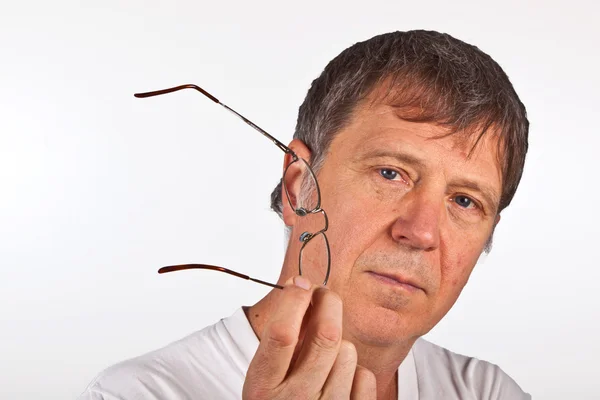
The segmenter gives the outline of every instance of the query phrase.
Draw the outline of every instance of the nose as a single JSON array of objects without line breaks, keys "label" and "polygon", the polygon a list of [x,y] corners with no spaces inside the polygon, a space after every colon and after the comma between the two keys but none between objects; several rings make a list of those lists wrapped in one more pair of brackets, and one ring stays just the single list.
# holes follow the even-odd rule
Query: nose
[{"label": "nose", "polygon": [[440,236],[440,226],[443,210],[443,196],[436,196],[429,192],[422,190],[414,190],[404,195],[398,208],[396,208],[396,218],[391,228],[391,236],[395,242],[416,250],[431,251],[439,248]]}]

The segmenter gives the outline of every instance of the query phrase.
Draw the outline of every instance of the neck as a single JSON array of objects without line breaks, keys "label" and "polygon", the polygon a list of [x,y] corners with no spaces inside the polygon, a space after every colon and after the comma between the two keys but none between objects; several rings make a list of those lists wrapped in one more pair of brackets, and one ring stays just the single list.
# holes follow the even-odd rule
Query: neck
[{"label": "neck", "polygon": [[[415,341],[414,339],[409,341],[394,345],[389,347],[385,346],[375,346],[367,344],[348,333],[344,329],[343,338],[351,342],[355,345],[358,356],[358,364],[370,370],[375,375],[377,382],[377,398],[381,400],[384,399],[397,399],[397,371],[400,365],[407,355]],[[277,304],[277,299],[280,294],[280,290],[274,289],[253,306],[244,308],[245,313],[248,320],[259,340],[260,340],[266,323],[274,311]]]},{"label": "neck", "polygon": [[386,399],[397,399],[398,387],[398,369],[408,354],[415,340],[403,342],[388,346],[375,345],[367,343],[348,333],[346,328],[343,335],[344,339],[351,342],[355,345],[358,356],[358,364],[368,369],[375,374],[377,385],[377,399],[381,400]]}]

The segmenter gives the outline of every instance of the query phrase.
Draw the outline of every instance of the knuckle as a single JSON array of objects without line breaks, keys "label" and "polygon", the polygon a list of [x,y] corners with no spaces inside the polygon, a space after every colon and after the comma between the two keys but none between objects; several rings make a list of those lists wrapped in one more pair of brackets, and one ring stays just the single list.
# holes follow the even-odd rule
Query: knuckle
[{"label": "knuckle", "polygon": [[343,362],[346,364],[356,364],[358,359],[356,348],[353,343],[345,340],[342,340],[340,351],[343,357]]},{"label": "knuckle", "polygon": [[359,381],[364,385],[370,387],[375,387],[376,385],[376,379],[374,373],[369,370],[369,369],[362,367],[358,366],[355,372],[355,379]]},{"label": "knuckle", "polygon": [[346,340],[342,340],[342,345],[346,351],[353,353],[355,356],[357,353],[356,348],[354,344],[350,341]]},{"label": "knuckle", "polygon": [[306,302],[310,301],[312,294],[311,292],[296,286],[285,286],[282,295],[290,299],[295,302]]},{"label": "knuckle", "polygon": [[336,301],[340,303],[342,302],[342,300],[338,293],[337,293],[332,290],[327,289],[325,292],[325,296],[326,296],[332,301]]},{"label": "knuckle", "polygon": [[325,303],[330,304],[334,304],[337,306],[341,306],[342,304],[342,300],[340,296],[338,294],[331,290],[327,289],[318,289],[321,290],[322,301]]},{"label": "knuckle", "polygon": [[279,348],[286,348],[291,347],[296,345],[298,338],[299,333],[295,331],[293,327],[283,322],[279,321],[275,321],[270,324],[267,328],[265,332],[265,336],[267,340],[268,345],[272,347]]},{"label": "knuckle", "polygon": [[342,333],[340,329],[342,328],[331,322],[325,321],[318,324],[316,328],[314,336],[312,340],[315,345],[320,348],[324,350],[330,350],[336,348],[337,344],[340,342]]},{"label": "knuckle", "polygon": [[297,379],[294,383],[287,380],[282,383],[281,388],[278,394],[281,399],[307,400],[311,400],[310,391],[310,387],[307,383]]},{"label": "knuckle", "polygon": [[260,375],[249,375],[246,376],[241,397],[245,400],[257,400],[270,399],[275,400],[288,398],[282,395],[282,391],[283,385],[276,387],[272,387],[266,382],[264,378],[260,378]]},{"label": "knuckle", "polygon": [[353,344],[343,340],[340,346],[340,349],[337,356],[335,361],[338,366],[336,370],[338,374],[350,375],[354,374],[357,367],[357,363],[358,359],[356,350]]},{"label": "knuckle", "polygon": [[290,285],[285,285],[283,289],[283,293],[289,295],[299,295],[307,292],[309,292],[293,284],[288,284]]}]

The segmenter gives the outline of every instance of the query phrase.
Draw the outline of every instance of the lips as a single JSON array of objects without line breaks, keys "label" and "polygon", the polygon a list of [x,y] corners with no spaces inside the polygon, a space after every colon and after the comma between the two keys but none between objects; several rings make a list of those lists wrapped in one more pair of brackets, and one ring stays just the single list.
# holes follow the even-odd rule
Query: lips
[{"label": "lips", "polygon": [[387,284],[403,288],[409,291],[424,290],[414,279],[400,275],[401,274],[382,272],[368,271],[368,273],[381,282]]}]

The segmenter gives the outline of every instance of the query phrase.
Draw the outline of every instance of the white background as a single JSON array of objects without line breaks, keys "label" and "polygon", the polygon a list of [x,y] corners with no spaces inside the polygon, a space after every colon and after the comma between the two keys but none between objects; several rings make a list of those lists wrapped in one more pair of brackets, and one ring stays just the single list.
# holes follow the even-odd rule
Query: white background
[{"label": "white background", "polygon": [[495,362],[537,399],[591,399],[600,396],[598,268],[600,143],[598,125],[600,81],[598,7],[592,1],[536,2],[392,2],[304,1],[300,2],[140,1],[107,0],[96,4],[72,1],[2,2],[0,17],[0,399],[64,399],[76,397],[100,370],[118,361],[155,349],[231,314],[238,306],[254,304],[267,290],[249,282],[207,271],[189,271],[160,276],[155,272],[163,265],[191,262],[215,263],[268,280],[276,280],[283,255],[283,224],[269,209],[269,194],[281,174],[282,152],[244,124],[194,91],[147,99],[134,99],[133,93],[188,83],[198,83],[286,143],[291,140],[298,109],[309,86],[329,60],[351,44],[388,31],[420,28],[444,31],[481,48],[501,64],[527,107],[531,123],[530,150],[522,185],[497,230],[493,252],[478,266],[457,305],[427,338],[452,350]]}]

